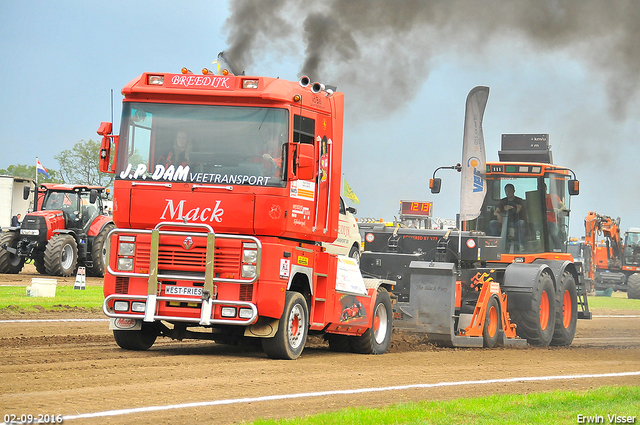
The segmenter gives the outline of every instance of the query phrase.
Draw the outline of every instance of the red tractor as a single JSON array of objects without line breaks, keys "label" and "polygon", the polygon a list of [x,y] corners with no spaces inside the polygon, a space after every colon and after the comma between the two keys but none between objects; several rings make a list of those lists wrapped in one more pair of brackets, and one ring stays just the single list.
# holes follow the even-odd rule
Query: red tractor
[{"label": "red tractor", "polygon": [[12,227],[0,235],[0,273],[15,274],[21,271],[26,260],[33,259],[38,273],[66,277],[73,275],[79,266],[86,267],[87,276],[104,277],[106,248],[105,243],[108,233],[115,227],[110,216],[104,215],[102,201],[106,196],[105,187],[56,184],[41,184],[37,200],[40,210],[27,214],[20,227]]}]

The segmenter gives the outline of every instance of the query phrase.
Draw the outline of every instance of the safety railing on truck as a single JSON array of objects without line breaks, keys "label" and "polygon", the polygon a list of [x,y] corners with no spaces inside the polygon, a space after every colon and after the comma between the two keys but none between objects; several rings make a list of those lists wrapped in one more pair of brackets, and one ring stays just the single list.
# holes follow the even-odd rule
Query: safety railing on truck
[{"label": "safety railing on truck", "polygon": [[[257,318],[257,307],[252,302],[231,300],[216,300],[217,291],[214,283],[251,284],[257,281],[260,275],[262,245],[260,240],[253,236],[225,234],[216,234],[210,225],[202,223],[160,222],[153,230],[133,229],[114,229],[108,234],[106,247],[107,269],[108,273],[117,277],[132,277],[148,279],[147,295],[113,294],[106,297],[103,303],[103,312],[109,317],[135,318],[139,319],[142,315],[131,313],[117,313],[109,311],[108,304],[113,299],[145,301],[143,321],[150,322],[158,320],[171,320],[193,322],[197,322],[201,325],[222,324],[248,325],[254,323]],[[206,237],[206,258],[204,268],[204,276],[189,274],[182,274],[173,272],[169,274],[159,272],[159,262],[160,238],[164,236]],[[250,242],[250,248],[255,251],[255,258],[251,258],[250,264],[255,265],[255,275],[248,279],[224,278],[214,276],[214,267],[215,243],[216,239],[231,239]],[[148,273],[113,270],[111,266],[111,241],[113,236],[121,234],[139,235],[144,234],[150,234],[150,256]],[[159,296],[159,279],[202,281],[204,285],[200,299],[185,297]],[[194,318],[157,315],[157,309],[158,301],[197,303],[202,304],[200,318]],[[220,319],[213,319],[213,305],[230,306],[250,310],[250,314],[240,320]],[[192,231],[170,230],[160,230],[164,227],[192,229]],[[193,229],[201,229],[204,231],[193,231]],[[241,259],[240,268],[244,264]],[[243,249],[240,256],[244,255]]]}]

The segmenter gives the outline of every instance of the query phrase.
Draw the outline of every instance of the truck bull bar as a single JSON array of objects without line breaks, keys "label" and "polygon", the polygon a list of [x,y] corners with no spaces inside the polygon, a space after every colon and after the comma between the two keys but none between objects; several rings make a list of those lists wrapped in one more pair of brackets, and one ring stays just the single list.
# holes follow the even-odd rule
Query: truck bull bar
[{"label": "truck bull bar", "polygon": [[[216,324],[251,325],[257,320],[258,314],[256,305],[250,302],[242,301],[220,300],[215,299],[214,283],[251,284],[257,281],[260,275],[262,243],[256,237],[245,235],[216,234],[210,225],[202,223],[160,222],[152,230],[136,229],[114,229],[106,236],[109,242],[113,236],[119,234],[151,234],[149,273],[141,273],[116,271],[111,268],[111,243],[106,244],[107,271],[113,276],[147,278],[148,284],[147,295],[112,294],[106,297],[103,303],[103,311],[109,318],[129,318],[138,319],[142,318],[146,322],[153,322],[157,320],[192,322],[205,326]],[[206,249],[205,272],[204,277],[199,276],[159,273],[158,262],[158,257],[161,235],[193,237],[206,237]],[[214,251],[216,238],[243,240],[250,241],[256,245],[256,275],[250,279],[242,279],[220,278],[214,277]],[[195,281],[204,281],[204,286],[201,298],[159,296],[158,279],[181,279]],[[166,301],[196,303],[201,303],[201,311],[200,318],[193,318],[177,316],[165,316],[157,315],[157,301]],[[250,317],[243,320],[217,319],[212,318],[214,305],[220,305],[250,308],[252,313]],[[108,302],[116,298],[123,300],[145,300],[145,309],[144,314],[122,313],[111,312],[108,308]],[[161,230],[162,227],[198,228],[206,231],[187,231]]]}]

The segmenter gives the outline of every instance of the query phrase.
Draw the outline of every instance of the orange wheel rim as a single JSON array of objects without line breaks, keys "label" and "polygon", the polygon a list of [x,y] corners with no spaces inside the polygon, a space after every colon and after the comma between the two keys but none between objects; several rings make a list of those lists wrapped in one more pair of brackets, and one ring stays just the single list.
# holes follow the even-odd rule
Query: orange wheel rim
[{"label": "orange wheel rim", "polygon": [[566,330],[570,325],[572,314],[572,309],[571,296],[570,291],[566,290],[563,297],[563,325]]},{"label": "orange wheel rim", "polygon": [[497,326],[498,318],[497,309],[493,306],[491,306],[488,316],[489,321],[488,330],[489,336],[492,337],[496,334],[497,330]]},{"label": "orange wheel rim", "polygon": [[549,300],[548,295],[545,290],[542,294],[540,302],[540,325],[542,330],[546,330],[549,322]]}]

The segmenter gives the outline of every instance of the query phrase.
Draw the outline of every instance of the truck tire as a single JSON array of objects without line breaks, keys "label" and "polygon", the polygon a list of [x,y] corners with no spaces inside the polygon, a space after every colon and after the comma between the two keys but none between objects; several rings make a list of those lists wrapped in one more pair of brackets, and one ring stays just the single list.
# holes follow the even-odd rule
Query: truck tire
[{"label": "truck tire", "polygon": [[487,307],[483,330],[483,346],[486,348],[495,348],[498,344],[501,327],[501,314],[498,300],[496,296],[492,295],[489,300]]},{"label": "truck tire", "polygon": [[552,277],[544,271],[534,283],[532,290],[531,298],[526,298],[519,301],[517,306],[509,311],[514,323],[517,325],[516,332],[519,337],[527,340],[530,345],[545,347],[549,345],[552,339],[554,331],[554,324],[556,308],[555,297],[555,292]]},{"label": "truck tire", "polygon": [[640,299],[640,273],[635,273],[628,277],[627,284],[627,297],[630,299]]},{"label": "truck tire", "polygon": [[574,276],[569,272],[565,271],[558,285],[556,293],[556,306],[555,325],[553,337],[550,345],[557,346],[565,346],[571,344],[575,336],[577,319],[577,293]]},{"label": "truck tire", "polygon": [[0,233],[0,272],[4,274],[15,274],[20,273],[24,264],[25,258],[13,254],[6,250],[1,248],[1,246],[6,245],[6,246],[16,248],[19,240],[20,235],[16,232],[11,231]]},{"label": "truck tire", "polygon": [[44,261],[47,274],[54,276],[59,276],[68,277],[73,275],[77,267],[78,255],[77,243],[74,237],[68,234],[56,234],[48,242],[45,251]]},{"label": "truck tire", "polygon": [[114,338],[117,344],[122,348],[128,350],[141,351],[148,350],[155,342],[159,334],[157,323],[151,323],[143,322],[141,330],[113,330]]},{"label": "truck tire", "polygon": [[270,338],[263,338],[262,341],[263,350],[269,358],[276,359],[283,359],[292,360],[298,358],[304,349],[307,337],[309,322],[308,306],[302,294],[292,291],[287,291],[285,299],[284,311],[279,321],[278,329],[275,335]]},{"label": "truck tire", "polygon": [[377,292],[372,321],[372,327],[368,329],[360,336],[350,338],[353,352],[364,354],[382,354],[386,352],[390,345],[392,330],[392,309],[389,294],[385,288],[379,287]]},{"label": "truck tire", "polygon": [[92,259],[92,267],[87,267],[87,275],[95,277],[104,277],[107,261],[106,262],[107,238],[108,233],[115,228],[114,224],[110,223],[105,225],[98,235],[94,238],[91,249]]}]

